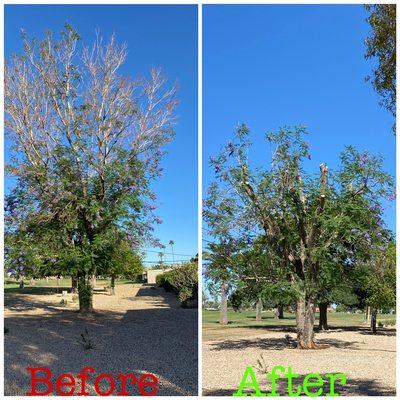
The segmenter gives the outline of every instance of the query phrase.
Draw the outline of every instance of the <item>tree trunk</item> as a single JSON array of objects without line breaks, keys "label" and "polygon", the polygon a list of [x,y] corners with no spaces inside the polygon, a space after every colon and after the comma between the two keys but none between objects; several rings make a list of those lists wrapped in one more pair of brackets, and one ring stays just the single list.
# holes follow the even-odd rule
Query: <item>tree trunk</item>
[{"label": "tree trunk", "polygon": [[77,290],[78,282],[78,280],[76,276],[72,276],[71,279],[71,293],[75,294]]},{"label": "tree trunk", "polygon": [[261,298],[259,298],[256,304],[256,321],[261,321],[262,319],[262,310],[263,306]]},{"label": "tree trunk", "polygon": [[96,275],[93,275],[92,278],[92,288],[94,289],[96,285]]},{"label": "tree trunk", "polygon": [[228,323],[227,306],[228,295],[227,297],[227,286],[225,282],[221,282],[221,298],[220,317],[220,324],[225,325],[229,324]]},{"label": "tree trunk", "polygon": [[328,329],[327,313],[328,303],[320,303],[319,306],[319,325],[318,329],[321,330],[328,330],[329,328]]},{"label": "tree trunk", "polygon": [[115,295],[115,275],[111,275],[111,282],[110,293],[111,295]]},{"label": "tree trunk", "polygon": [[315,305],[314,300],[303,297],[298,299],[297,303],[296,312],[297,335],[298,349],[316,349],[317,347],[314,341],[314,330],[313,332],[315,317]]},{"label": "tree trunk", "polygon": [[32,277],[30,280],[30,286],[34,286],[34,280]]},{"label": "tree trunk", "polygon": [[79,308],[79,312],[82,313],[89,313],[93,311],[93,293],[91,284],[87,280],[86,282],[85,276],[81,276],[80,278],[79,276],[78,288]]},{"label": "tree trunk", "polygon": [[278,319],[284,319],[284,314],[283,307],[281,304],[280,307],[279,305],[277,309],[278,313]]},{"label": "tree trunk", "polygon": [[371,309],[370,306],[367,306],[366,309],[366,313],[365,320],[366,318],[366,323],[370,322],[371,313]]},{"label": "tree trunk", "polygon": [[24,285],[24,281],[23,277],[20,281],[19,288],[22,289],[24,288],[25,284]]},{"label": "tree trunk", "polygon": [[371,332],[374,334],[378,333],[377,332],[377,311],[376,309],[372,309],[371,312]]},{"label": "tree trunk", "polygon": [[57,286],[60,286],[60,277],[58,274],[57,279]]}]

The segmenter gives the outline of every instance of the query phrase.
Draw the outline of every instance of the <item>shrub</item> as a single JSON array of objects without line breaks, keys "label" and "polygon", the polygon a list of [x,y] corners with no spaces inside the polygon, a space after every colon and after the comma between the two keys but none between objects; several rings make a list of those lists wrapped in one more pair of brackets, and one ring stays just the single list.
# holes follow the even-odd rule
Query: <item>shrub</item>
[{"label": "shrub", "polygon": [[158,286],[162,287],[167,291],[169,292],[174,291],[174,288],[172,284],[172,279],[173,271],[168,271],[156,277],[156,282]]},{"label": "shrub", "polygon": [[87,328],[85,328],[85,332],[80,334],[81,338],[81,341],[78,341],[78,343],[82,344],[85,349],[88,350],[94,349],[94,347],[92,339],[88,332]]},{"label": "shrub", "polygon": [[173,291],[178,294],[179,301],[181,302],[182,306],[186,306],[188,300],[196,299],[198,291],[198,282],[197,263],[192,262],[188,262],[156,277],[156,281],[159,286],[164,287],[165,290],[169,291]]}]

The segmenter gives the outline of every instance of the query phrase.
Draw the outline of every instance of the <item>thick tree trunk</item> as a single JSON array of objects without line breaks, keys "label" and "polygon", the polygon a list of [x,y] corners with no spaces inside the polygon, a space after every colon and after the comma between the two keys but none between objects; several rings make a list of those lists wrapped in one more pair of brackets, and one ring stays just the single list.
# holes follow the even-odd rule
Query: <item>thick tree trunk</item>
[{"label": "thick tree trunk", "polygon": [[262,319],[262,310],[263,306],[261,298],[260,300],[259,298],[256,304],[256,321],[261,321]]},{"label": "thick tree trunk", "polygon": [[316,349],[317,347],[314,341],[314,334],[315,308],[315,302],[311,299],[306,299],[303,297],[297,300],[296,314],[297,336],[298,348],[303,349]]},{"label": "thick tree trunk", "polygon": [[23,289],[25,286],[23,277],[20,281],[19,286],[20,289]]},{"label": "thick tree trunk", "polygon": [[278,319],[284,319],[284,315],[283,306],[281,305],[277,307],[278,315]]},{"label": "thick tree trunk", "polygon": [[372,309],[371,312],[371,332],[374,334],[378,333],[377,332],[377,311],[376,309]]},{"label": "thick tree trunk", "polygon": [[84,276],[80,277],[79,276],[78,288],[79,308],[79,312],[82,313],[89,313],[93,311],[93,293],[91,284],[90,284],[88,280],[87,282]]},{"label": "thick tree trunk", "polygon": [[318,329],[321,330],[328,330],[329,328],[328,329],[327,313],[328,303],[320,303],[319,306],[319,325]]},{"label": "thick tree trunk", "polygon": [[111,295],[115,295],[115,275],[111,275],[111,282],[110,293]]},{"label": "thick tree trunk", "polygon": [[225,325],[229,324],[228,323],[227,306],[228,295],[227,297],[227,286],[225,282],[221,282],[221,298],[220,317],[220,324]]}]

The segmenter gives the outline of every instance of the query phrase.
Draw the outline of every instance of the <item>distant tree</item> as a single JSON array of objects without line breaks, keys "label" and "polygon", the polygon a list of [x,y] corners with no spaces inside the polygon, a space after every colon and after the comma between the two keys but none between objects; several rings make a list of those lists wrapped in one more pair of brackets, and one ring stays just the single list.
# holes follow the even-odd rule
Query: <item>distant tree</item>
[{"label": "distant tree", "polygon": [[209,243],[205,252],[203,252],[203,259],[205,262],[205,279],[211,283],[210,291],[215,291],[216,286],[218,288],[220,299],[220,324],[224,325],[228,325],[228,297],[229,291],[233,278],[232,260],[234,249],[232,242],[228,241],[222,241],[218,243]]},{"label": "distant tree", "polygon": [[175,263],[174,254],[174,246],[175,242],[172,240],[170,240],[169,243],[170,247],[171,245],[172,257],[172,261],[173,265]]},{"label": "distant tree", "polygon": [[368,59],[376,59],[378,64],[376,68],[373,72],[373,76],[370,78],[375,89],[382,98],[382,105],[396,117],[396,4],[376,4],[374,5],[365,5],[366,9],[369,14],[367,20],[371,27],[372,31],[369,37],[366,38],[366,46],[367,48],[365,56]]},{"label": "distant tree", "polygon": [[99,259],[96,253],[96,238],[117,229],[136,250],[146,242],[157,243],[152,233],[154,224],[161,222],[154,214],[154,195],[149,184],[161,174],[160,162],[164,152],[164,146],[174,138],[174,111],[176,104],[175,87],[165,88],[165,79],[158,69],[151,70],[149,78],[132,79],[119,73],[127,54],[126,46],[118,44],[113,36],[106,44],[99,36],[91,47],[81,47],[79,34],[67,24],[57,41],[49,31],[43,40],[30,40],[23,34],[23,54],[13,56],[5,64],[5,130],[12,152],[7,170],[10,175],[17,178],[17,184],[6,199],[7,215],[7,233],[18,232],[23,235],[27,232],[27,220],[32,230],[45,229],[48,236],[60,239],[61,250],[58,255],[67,275],[75,274],[79,282],[79,311],[92,311],[92,291],[90,277],[96,275]]},{"label": "distant tree", "polygon": [[367,303],[371,308],[371,332],[376,335],[377,331],[376,322],[377,314],[377,310],[387,307],[396,307],[396,250],[395,243],[391,241],[385,250],[377,251],[371,267],[370,272],[367,276],[366,283],[367,293],[368,291]]},{"label": "distant tree", "polygon": [[[261,322],[262,316],[262,310],[264,306],[277,307],[276,314],[279,319],[283,319],[283,308],[292,303],[295,298],[295,294],[291,288],[290,277],[282,266],[277,266],[281,260],[274,259],[274,255],[270,252],[265,242],[263,236],[257,236],[252,240],[248,237],[241,241],[242,245],[236,256],[233,263],[235,274],[239,279],[236,283],[236,287],[240,287],[240,291],[246,294],[246,298],[247,302],[253,304],[256,310],[256,320]],[[246,246],[243,245],[246,241]]]},{"label": "distant tree", "polygon": [[240,287],[233,290],[232,291],[229,296],[229,301],[233,310],[236,312],[240,312],[243,308],[245,308],[249,306],[248,295],[246,288],[244,288]]},{"label": "distant tree", "polygon": [[144,269],[141,258],[137,252],[132,249],[130,244],[122,235],[118,235],[118,232],[114,232],[104,235],[97,235],[94,245],[97,257],[98,273],[101,275],[107,275],[111,277],[110,292],[111,296],[115,294],[115,281],[118,276],[122,276],[126,278],[131,279],[142,273]]}]

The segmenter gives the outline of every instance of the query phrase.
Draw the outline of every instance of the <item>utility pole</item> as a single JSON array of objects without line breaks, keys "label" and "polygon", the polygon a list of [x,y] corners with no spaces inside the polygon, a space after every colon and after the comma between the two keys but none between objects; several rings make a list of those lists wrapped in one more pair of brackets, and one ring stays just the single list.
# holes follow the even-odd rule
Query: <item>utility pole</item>
[{"label": "utility pole", "polygon": [[159,254],[158,252],[159,258],[160,262],[159,260],[160,265],[163,270],[166,268],[164,268],[163,259],[163,254],[164,256],[163,252],[159,252]]}]

